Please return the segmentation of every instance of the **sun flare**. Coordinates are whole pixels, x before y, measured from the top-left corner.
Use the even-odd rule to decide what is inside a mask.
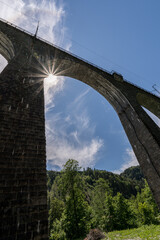
[[[45,100],[47,103],[50,102],[51,95],[57,91],[58,88],[59,90],[59,82],[60,84],[58,77],[52,74],[47,74],[49,75],[45,78],[44,79],[44,88]],[[60,85],[61,87],[61,84]]]
[[[47,77],[44,79],[46,84],[50,84],[50,83],[54,85],[56,85],[58,81],[56,76],[52,75],[54,74],[49,74],[48,77]]]

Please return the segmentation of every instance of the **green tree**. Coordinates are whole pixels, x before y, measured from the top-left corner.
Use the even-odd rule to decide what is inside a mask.
[[[60,220],[56,219],[55,220],[54,222],[53,220],[52,228],[50,232],[50,238],[48,239],[53,240],[68,240],[66,236],[66,234],[63,227],[64,215],[63,213],[62,216]]]
[[[102,231],[104,228],[104,224],[105,208],[105,204],[106,192],[109,191],[109,186],[107,181],[101,178],[99,178],[96,182],[94,188],[92,196],[92,204],[93,214],[93,218],[92,223],[93,221],[93,227],[97,227],[101,229]]]
[[[49,228],[50,230],[53,229],[54,222],[57,220],[60,220],[62,216],[62,214],[64,210],[64,202],[62,200],[55,198],[51,198],[50,203],[49,218]]]
[[[63,224],[66,235],[68,239],[75,239],[81,236],[84,236],[88,230],[89,226],[89,220],[90,220],[88,204],[85,200],[85,196],[83,192],[83,188],[82,179],[80,176],[79,172],[81,168],[79,166],[77,161],[75,160],[69,159],[64,166],[62,173],[62,180],[64,184],[63,187],[63,196],[65,196],[65,201],[64,220],[64,224]]]
[[[114,200],[111,193],[107,193],[106,191],[105,207],[105,211],[104,226],[104,230],[109,231],[113,231],[115,228],[116,217],[115,216],[115,211]]]
[[[139,224],[142,225],[147,224],[158,223],[156,217],[157,217],[159,212],[156,204],[153,198],[152,194],[148,185],[145,179],[145,186],[142,190],[141,193],[137,194],[136,203],[137,201],[137,215],[139,220]]]
[[[126,228],[130,227],[129,220],[130,222],[130,218],[132,218],[131,211],[130,211],[128,202],[123,196],[121,193],[116,193],[118,194],[114,197],[115,211],[115,219],[116,225],[115,223],[115,228],[118,230],[126,229]]]

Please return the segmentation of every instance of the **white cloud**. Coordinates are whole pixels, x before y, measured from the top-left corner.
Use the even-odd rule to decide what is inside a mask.
[[[58,6],[55,0],[48,1],[42,0],[39,1],[35,0],[28,0],[24,1],[20,0],[5,0],[1,5],[0,13],[0,17],[19,26],[28,31],[34,34],[36,30],[38,22],[39,20],[39,25],[38,36],[39,36],[57,45],[67,49],[71,46],[71,43],[66,41],[66,38],[64,44],[64,35],[67,29],[63,25],[65,14],[62,3]],[[46,83],[45,81],[45,95],[46,111],[55,106],[53,100],[56,93],[63,90],[64,84],[64,77],[58,77],[60,78],[55,77],[57,84],[54,84],[54,82]]]
[[[71,131],[70,135],[73,136],[74,140],[78,142],[76,143],[80,143],[78,131],[77,130],[72,132]]]
[[[52,143],[47,145],[48,159],[51,160],[50,163],[50,165],[54,166],[55,165],[60,167],[61,168],[65,163],[68,159],[77,159],[75,160],[79,161],[79,165],[83,167],[94,167],[96,159],[96,155],[98,151],[99,151],[103,144],[102,140],[92,139],[91,142],[84,143],[80,143],[79,145],[75,147],[75,145],[64,138],[60,138],[60,139],[55,138],[53,142]]]
[[[59,45],[63,45],[63,47],[68,49],[70,45],[67,41],[63,42],[64,36],[66,29],[63,25],[63,21],[65,16],[65,12],[62,4],[59,6],[57,5],[55,0],[48,1],[42,0],[38,1],[34,0],[28,0],[24,1],[20,0],[6,0],[1,3],[0,16],[2,18],[19,26],[32,33],[35,33],[38,21],[39,21],[39,27],[38,36],[39,36],[55,44]],[[59,78],[55,77],[57,81],[57,85],[53,83],[55,82],[45,83],[45,96],[46,110],[49,110],[49,108],[54,106],[53,100],[56,93],[63,90],[64,78],[60,77]],[[0,58],[0,66],[1,70],[3,69],[4,59]]]
[[[16,24],[18,23],[18,19],[23,18],[22,11],[25,5],[25,3],[21,0],[5,0],[5,1],[3,0],[1,3],[0,13],[0,17],[6,20]]]
[[[91,121],[86,107],[87,103],[87,99],[88,95],[90,92],[90,88],[87,88],[87,89],[81,92],[76,98],[72,100],[72,102],[68,107],[68,112],[72,112],[72,124],[75,124],[79,130],[80,132],[80,129],[86,130],[89,133],[87,134],[93,135],[95,131],[95,127],[93,123],[91,128]],[[71,119],[71,118],[68,114],[67,119]]]
[[[0,17],[25,29],[26,30],[30,31],[31,33],[35,33],[38,22],[39,20],[39,27],[38,36],[45,38],[47,40],[59,45],[63,42],[64,38],[64,36],[66,29],[63,25],[63,20],[65,16],[65,11],[64,11],[62,3],[61,2],[61,7],[57,5],[55,0],[45,1],[46,0],[41,0],[37,2],[37,0],[24,0],[26,1],[18,0],[4,0],[1,2]],[[64,44],[64,42],[62,47],[66,47]]]
[[[47,117],[46,122],[47,158],[51,160],[50,165],[56,165],[60,167],[70,158],[77,159],[82,167],[86,167],[88,166],[93,167],[95,163],[98,152],[103,145],[103,140],[94,137],[95,126],[91,122],[85,105],[84,104],[84,99],[89,92],[89,88],[85,91],[79,94],[70,105],[67,110],[67,114],[61,113],[52,113],[50,117],[48,117],[55,105],[55,96],[64,89],[64,78],[55,76],[53,81],[45,81],[45,101]],[[68,50],[72,43],[66,41],[65,35],[66,29],[63,23],[65,15],[65,11],[63,5],[58,5],[58,2],[54,0],[49,1],[41,0],[37,2],[37,0],[28,0],[24,1],[20,0],[5,0],[0,10],[0,17],[19,26],[32,33],[35,33],[38,21],[39,21],[39,25],[38,36],[39,36],[51,42]]]
[[[78,95],[68,107],[65,113],[59,113],[56,115],[56,119],[53,115],[53,122],[52,119],[46,122],[47,127],[46,130],[48,138],[47,139],[47,154],[49,161],[49,165],[54,167],[55,165],[60,167],[60,168],[64,165],[67,160],[71,158],[75,159],[79,161],[80,166],[85,167],[93,167],[98,159],[97,153],[99,152],[103,145],[103,140],[95,136],[95,126],[90,120],[87,111],[86,107],[86,103],[84,99],[87,93],[84,91]],[[51,131],[55,133],[53,135]]]
[[[77,98],[75,98],[74,102],[71,104],[75,105],[82,104],[82,100],[83,101],[85,96],[89,93],[90,89],[88,87],[86,90],[77,96]]]
[[[139,164],[135,155],[132,149],[128,148],[126,150],[124,159],[125,159],[123,164],[122,165],[119,170],[112,171],[115,173],[119,174],[125,170],[126,169],[132,166],[136,166],[139,165]]]
[[[55,105],[54,101],[56,94],[63,90],[64,88],[64,83],[65,79],[62,77],[58,77],[54,76],[54,80],[53,78],[52,81],[48,81],[47,78],[45,82],[44,80],[44,87],[45,103],[45,108],[46,112],[50,111]]]

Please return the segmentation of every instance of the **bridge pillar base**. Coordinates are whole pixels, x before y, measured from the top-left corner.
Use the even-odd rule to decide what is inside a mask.
[[[1,218],[0,223],[0,240],[9,240],[13,239],[26,240],[48,240],[48,222],[47,199],[46,176],[45,128],[44,113],[44,100],[43,91],[38,93],[37,89],[43,88],[43,82],[33,84],[31,79],[24,76],[25,69],[19,66],[17,62],[12,61],[1,74],[0,79],[0,164],[0,214]]]

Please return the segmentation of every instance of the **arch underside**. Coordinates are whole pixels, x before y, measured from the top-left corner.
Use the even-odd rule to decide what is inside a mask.
[[[139,90],[133,91],[133,95],[130,93],[125,95],[125,91],[127,92],[127,86],[125,90],[125,82],[117,83],[110,77],[109,81],[105,76],[98,72],[94,71],[89,67],[83,64],[73,63],[73,61],[59,59],[54,61],[54,69],[53,73],[58,76],[65,76],[74,78],[79,80],[93,88],[106,98],[106,99],[113,107],[117,113],[136,156],[142,170],[155,197],[157,203],[160,208],[160,141],[160,129],[153,121],[150,117],[143,109],[141,105],[143,106],[152,112],[160,119],[160,98],[153,96],[147,92]],[[115,85],[120,85],[124,85],[119,88]]]

